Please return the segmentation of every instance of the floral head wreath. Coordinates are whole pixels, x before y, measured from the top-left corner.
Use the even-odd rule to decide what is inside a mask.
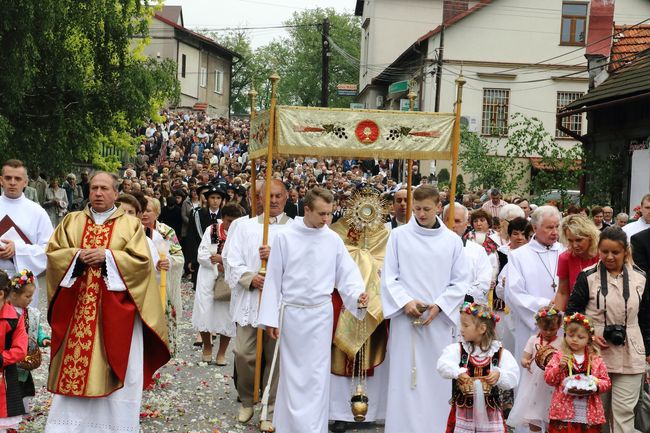
[[[32,272],[28,270],[23,270],[11,280],[11,286],[15,289],[19,289],[24,286],[28,284],[34,284],[35,278]]]
[[[545,307],[540,311],[537,312],[534,317],[535,321],[538,321],[539,319],[546,318],[551,318],[554,316],[561,316],[561,312],[556,309],[555,305],[551,305],[546,307]]]
[[[466,313],[466,314],[485,319],[493,320],[496,324],[500,321],[500,317],[495,313],[491,311],[484,308],[485,306],[480,304],[465,302],[460,309],[461,313]]]
[[[580,324],[585,327],[585,328],[590,334],[594,334],[594,328],[589,318],[581,313],[575,313],[570,316],[566,316],[564,319],[564,329],[571,323],[576,323]]]

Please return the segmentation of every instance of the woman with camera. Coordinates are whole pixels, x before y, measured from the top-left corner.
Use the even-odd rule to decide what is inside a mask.
[[[639,396],[641,384],[646,362],[650,357],[646,358],[646,352],[650,354],[650,294],[645,292],[646,280],[643,272],[633,265],[627,235],[618,227],[608,227],[600,235],[598,246],[599,260],[597,264],[582,271],[578,276],[569,300],[567,314],[578,312],[585,314],[593,319],[595,330],[594,340],[599,347],[612,382],[612,390],[602,396],[610,433],[625,433],[634,432],[634,410]]]

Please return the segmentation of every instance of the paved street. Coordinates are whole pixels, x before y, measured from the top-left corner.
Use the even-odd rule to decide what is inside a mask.
[[[145,391],[141,411],[141,432],[146,433],[225,433],[257,432],[256,425],[240,425],[236,419],[238,405],[236,401],[237,396],[232,379],[232,368],[233,356],[229,346],[228,358],[229,366],[220,367],[199,363],[200,351],[192,346],[194,335],[191,329],[191,312],[193,299],[189,284],[183,283],[184,314],[181,323],[181,341],[177,358],[161,369],[160,376],[154,389]],[[43,364],[34,374],[37,391],[32,418],[23,423],[20,430],[27,433],[39,433],[43,432],[51,396],[45,389],[49,359],[49,350],[45,350]],[[383,432],[383,428],[374,426],[348,430],[358,432]],[[41,310],[45,312],[45,299],[41,300]],[[258,419],[258,414],[253,419]]]

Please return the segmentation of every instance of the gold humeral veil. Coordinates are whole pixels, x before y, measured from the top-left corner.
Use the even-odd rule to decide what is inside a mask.
[[[93,222],[89,208],[68,214],[56,229],[47,247],[48,319],[52,327],[52,353],[47,390],[58,394],[81,397],[103,397],[122,387],[127,365],[134,320],[138,313],[143,323],[144,347],[144,381],[146,385],[157,368],[165,364],[169,358],[168,333],[146,238],[139,219],[127,215],[119,208],[100,226]],[[75,256],[81,248],[109,248],[127,291],[108,291],[101,267],[85,267],[70,288],[59,286],[72,265]]]
[[[362,347],[365,351],[365,358],[366,362],[362,369],[367,370],[382,363],[385,357],[387,338],[387,332],[379,327],[384,319],[382,310],[380,290],[380,271],[383,264],[387,241],[390,233],[383,225],[358,234],[359,238],[350,237],[350,229],[347,215],[330,226],[343,240],[348,251],[358,267],[365,282],[368,299],[367,313],[363,320],[365,324],[360,326],[359,322],[350,312],[345,311],[340,315],[334,336],[332,348],[332,361],[331,370],[333,374],[342,375],[349,375],[351,363]]]

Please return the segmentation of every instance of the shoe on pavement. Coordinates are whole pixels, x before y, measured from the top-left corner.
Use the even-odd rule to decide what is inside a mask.
[[[226,360],[225,356],[217,356],[215,362],[217,366],[227,366],[228,364]]]
[[[245,407],[242,405],[240,405],[238,416],[238,421],[241,423],[247,423],[253,416],[254,412],[254,408],[252,407]]]
[[[337,420],[330,426],[330,431],[334,433],[344,433],[347,429],[348,422]]]
[[[210,364],[212,359],[212,348],[211,348],[207,350],[204,348],[203,347],[202,356],[202,362],[204,362]]]
[[[263,420],[265,421],[261,421],[260,426],[260,431],[263,432],[275,432],[275,429],[271,422],[267,420]]]

